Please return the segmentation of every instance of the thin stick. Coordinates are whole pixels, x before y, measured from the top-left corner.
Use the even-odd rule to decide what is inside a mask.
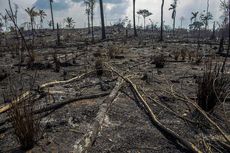
[[[158,120],[156,116],[153,112],[150,107],[141,95],[138,90],[136,85],[128,78],[123,76],[118,72],[111,67],[111,66],[107,64],[108,67],[127,82],[130,86],[131,89],[138,99],[144,106],[146,110],[152,121],[159,130],[164,133],[168,136],[173,139],[172,141],[177,143],[177,144],[182,146],[186,148],[188,151],[196,153],[200,153],[203,152],[199,150],[195,145],[190,142],[189,142],[181,137],[173,131],[170,129],[166,127]],[[175,140],[177,141],[174,141]]]

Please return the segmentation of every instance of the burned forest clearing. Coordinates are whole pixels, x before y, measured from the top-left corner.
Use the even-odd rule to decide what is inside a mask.
[[[165,153],[171,152],[175,153],[188,152],[206,153],[217,152],[230,152],[230,74],[228,22],[220,28],[208,29],[205,24],[199,25],[194,19],[190,29],[180,28],[167,29],[159,27],[152,28],[145,23],[143,27],[129,27],[124,23],[108,26],[93,26],[93,22],[88,28],[74,28],[72,18],[66,18],[66,28],[51,22],[50,28],[36,28],[33,17],[33,7],[30,11],[31,24],[29,29],[22,29],[17,22],[9,0],[10,9],[6,11],[8,22],[12,22],[12,29],[0,32],[0,153],[21,152],[83,153],[150,153],[154,152]],[[143,15],[144,19],[153,14],[140,10],[136,13]],[[170,10],[175,10],[178,2],[174,0]],[[92,17],[90,6],[88,11],[88,17]],[[56,2],[50,1],[50,6]]]

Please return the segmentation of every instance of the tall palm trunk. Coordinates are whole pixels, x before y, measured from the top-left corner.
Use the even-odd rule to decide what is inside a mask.
[[[103,0],[100,0],[100,7],[101,19],[102,33],[102,40],[106,39],[105,29],[104,18],[103,4]]]
[[[8,24],[7,19],[4,19],[5,25],[6,30],[8,30]]]
[[[40,29],[43,29],[43,21],[41,19],[40,24]]]
[[[52,20],[53,31],[55,28],[54,22],[53,11],[52,4],[53,0],[50,0],[50,7]]]
[[[87,14],[88,18],[88,33],[89,35],[91,31],[90,28],[90,14],[89,13]]]
[[[206,16],[208,16],[209,8],[209,0],[207,0],[207,7],[206,12]],[[206,18],[205,25],[205,32],[207,30],[208,24],[208,20]]]
[[[163,25],[164,27],[163,15],[164,9],[163,11],[164,5],[164,0],[162,0],[161,11],[161,30],[160,37],[160,41],[163,41]]]
[[[92,42],[94,42],[94,22],[93,21],[94,17],[93,8],[91,11],[91,29],[92,33],[91,31],[92,37]]]
[[[175,24],[176,14],[175,12],[175,17],[173,19],[173,36],[175,36]]]
[[[133,20],[134,34],[135,38],[137,35],[136,25],[136,21],[135,14],[136,14],[135,9],[135,2],[137,1],[133,0]]]
[[[145,22],[145,16],[144,19],[144,31],[145,29],[145,24],[146,20]]]
[[[34,30],[33,21],[33,17],[31,15],[30,18],[32,33]]]

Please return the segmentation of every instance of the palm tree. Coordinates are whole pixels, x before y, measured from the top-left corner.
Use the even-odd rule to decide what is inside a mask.
[[[35,17],[38,16],[38,11],[37,13],[34,9],[36,8],[34,7],[30,8],[25,9],[26,13],[29,15],[31,24],[32,31],[34,31],[34,27]]]
[[[99,0],[100,4],[100,8],[101,18],[102,32],[102,40],[106,39],[105,29],[104,18],[103,4],[103,0]]]
[[[164,24],[163,17],[163,13],[164,9],[163,11],[164,7],[164,0],[162,0],[161,11],[161,30],[160,37],[160,41],[163,41],[163,30]]]
[[[141,10],[140,10],[136,13],[143,16],[144,20],[144,30],[145,28],[145,21],[146,17],[150,16],[151,14],[152,16],[152,13],[145,9]]]
[[[2,30],[3,24],[1,18],[0,21],[0,33]]]
[[[89,4],[90,4],[90,8],[91,20],[91,29],[92,33],[91,31],[92,37],[92,42],[94,42],[94,11],[96,0],[88,0]]]
[[[186,19],[182,16],[180,18],[181,24],[181,28],[182,30],[183,22],[183,21]]]
[[[90,27],[90,4],[88,0],[84,0],[85,6],[86,4],[86,9],[85,10],[87,15],[88,23],[88,34],[90,34],[90,30],[91,32]]]
[[[133,0],[133,20],[134,34],[135,38],[137,36],[136,23],[135,12],[136,14],[135,8],[135,4],[136,0]]]
[[[171,4],[169,10],[172,10],[172,14],[173,24],[173,35],[175,35],[175,26],[176,12],[177,4],[177,0],[174,0],[173,4]]]
[[[44,27],[43,26],[43,22],[44,18],[48,15],[43,11],[45,10],[39,10],[38,15],[39,13],[40,19],[40,28]]]
[[[75,23],[72,17],[68,17],[65,19],[63,20],[67,23],[66,27],[69,28],[69,29],[74,27],[74,23]]]
[[[192,12],[192,16],[190,20],[191,20],[192,23],[193,20],[193,18],[195,23],[197,21],[197,17],[199,13],[198,11],[196,12]]]
[[[207,4],[206,15],[208,17],[210,13],[209,10],[209,0],[207,0]],[[206,20],[205,23],[205,31],[207,29],[208,25],[208,20]]]
[[[7,31],[8,27],[8,23],[9,17],[8,18],[7,14],[3,15],[0,13],[1,16],[4,21],[4,25]]]
[[[16,25],[17,23],[17,19],[19,6],[16,4],[14,4],[15,9],[14,14]]]
[[[205,26],[205,30],[207,30],[208,25],[208,21],[213,19],[213,15],[209,12],[204,14],[203,12],[200,16],[200,20],[201,19]]]
[[[51,29],[52,27],[52,20],[48,21],[47,20],[49,28]]]
[[[53,10],[52,6],[53,0],[49,0],[50,2],[50,7],[52,20],[53,31],[55,29],[54,20],[53,14]]]

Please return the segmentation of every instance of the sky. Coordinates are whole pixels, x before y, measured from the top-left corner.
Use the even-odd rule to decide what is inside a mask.
[[[53,6],[54,12],[54,21],[64,25],[64,18],[68,17],[72,17],[76,23],[75,22],[75,27],[79,28],[83,28],[87,26],[87,17],[85,13],[85,6],[82,0],[54,0]],[[133,0],[104,0],[104,7],[105,19],[106,25],[117,23],[120,18],[123,19],[127,16],[132,22],[132,4]],[[177,14],[176,19],[176,27],[180,27],[180,17],[182,16],[186,19],[183,23],[183,27],[186,27],[190,23],[191,13],[197,11],[201,12],[206,9],[207,5],[207,0],[178,0]],[[14,3],[18,4],[19,8],[18,16],[19,24],[24,22],[29,21],[29,17],[24,10],[28,7],[32,7],[34,6],[38,9],[42,9],[48,14],[44,22],[44,25],[47,25],[50,18],[49,0],[10,0]],[[154,14],[147,19],[146,20],[146,24],[150,24],[149,18],[150,19],[159,26],[160,24],[161,0],[136,0],[136,11],[143,9],[147,9]],[[219,6],[220,0],[210,0],[210,5],[209,9],[213,16],[214,20],[210,22],[210,29],[213,21],[219,21],[222,13]],[[171,13],[173,12],[168,10],[173,0],[165,0],[164,12],[164,16],[165,24],[172,25]],[[94,19],[95,25],[100,25],[100,12],[99,5],[100,4],[96,3],[95,10],[95,17]],[[8,0],[0,0],[0,13],[5,14],[5,9],[10,7],[8,5]],[[136,21],[139,26],[143,25],[143,17],[136,15]],[[39,20],[37,17],[37,23]],[[97,2],[100,0],[96,0]]]

